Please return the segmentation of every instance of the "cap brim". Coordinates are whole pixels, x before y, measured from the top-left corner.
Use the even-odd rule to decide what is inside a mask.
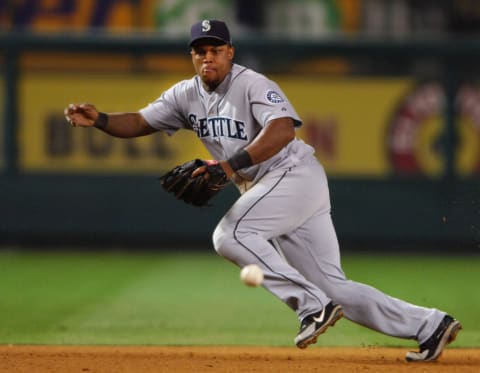
[[[196,43],[201,41],[205,41],[205,42],[209,41],[216,45],[220,45],[229,44],[229,42],[221,38],[213,36],[202,36],[191,40],[189,45],[192,46]]]

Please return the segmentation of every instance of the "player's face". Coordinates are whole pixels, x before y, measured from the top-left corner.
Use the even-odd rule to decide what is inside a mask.
[[[214,90],[224,79],[231,69],[234,52],[234,50],[232,46],[228,44],[218,45],[213,44],[210,40],[204,42],[195,44],[191,49],[192,60],[196,73],[199,75],[207,89]]]

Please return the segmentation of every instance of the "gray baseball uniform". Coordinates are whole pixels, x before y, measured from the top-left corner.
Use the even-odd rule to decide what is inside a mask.
[[[315,157],[313,148],[296,138],[279,152],[265,162],[237,171],[235,181],[242,194],[218,224],[213,235],[214,247],[218,253],[241,267],[250,264],[258,264],[265,273],[264,287],[293,309],[300,319],[321,309],[331,300],[342,305],[346,318],[390,336],[415,339],[421,344],[431,335],[446,313],[438,310],[416,306],[389,296],[369,286],[348,280],[341,268],[339,246],[331,218],[329,192],[325,172]],[[178,83],[163,93],[157,100],[139,111],[152,128],[172,134],[181,128],[194,130],[215,159],[227,159],[253,141],[258,133],[274,118],[291,117],[297,127],[301,125],[301,120],[277,84],[258,73],[234,63],[231,71],[215,91],[210,93],[204,89],[198,76]]]

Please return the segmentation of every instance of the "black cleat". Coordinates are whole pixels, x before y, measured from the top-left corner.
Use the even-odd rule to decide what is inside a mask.
[[[446,345],[454,341],[458,333],[462,328],[461,323],[448,315],[446,315],[430,338],[419,346],[421,351],[417,352],[407,352],[405,359],[410,362],[416,362],[433,361],[440,357]]]
[[[319,312],[309,315],[302,320],[300,330],[294,341],[297,347],[304,350],[308,345],[316,343],[318,336],[326,331],[329,326],[333,326],[339,319],[343,317],[343,310],[341,306],[330,302]]]

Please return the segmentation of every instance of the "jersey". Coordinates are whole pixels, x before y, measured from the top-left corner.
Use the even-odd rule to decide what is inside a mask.
[[[205,90],[198,76],[179,82],[167,90],[156,100],[139,111],[149,125],[158,130],[166,132],[171,135],[181,128],[195,131],[214,159],[221,160],[227,159],[252,142],[263,128],[272,120],[283,117],[291,117],[296,127],[301,126],[302,122],[291,104],[277,84],[263,75],[240,65],[234,64],[231,70],[222,83],[212,93]],[[290,167],[303,158],[313,154],[313,148],[296,138],[277,154],[262,163],[237,171],[237,175],[246,180],[254,182],[268,171],[281,167]]]

